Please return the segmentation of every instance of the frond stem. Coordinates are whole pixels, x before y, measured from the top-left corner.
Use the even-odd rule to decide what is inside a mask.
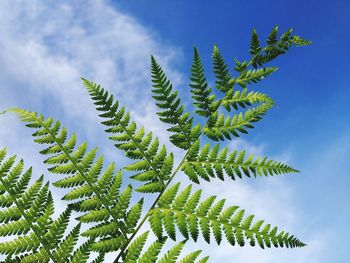
[[[149,215],[150,215],[149,212],[154,209],[158,202],[160,198],[167,188],[185,161],[186,160],[187,152],[185,155],[178,166],[169,179],[164,188],[159,194],[153,203],[149,210],[149,211],[144,217],[137,227],[132,235],[127,241],[120,252],[117,257],[114,261],[114,263],[118,263],[120,258],[123,254],[130,243],[145,222]]]

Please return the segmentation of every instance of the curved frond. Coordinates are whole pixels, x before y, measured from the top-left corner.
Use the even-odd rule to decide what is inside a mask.
[[[180,169],[188,176],[190,180],[196,183],[199,183],[199,177],[209,182],[211,178],[218,178],[224,181],[224,174],[228,175],[231,179],[235,180],[237,177],[242,178],[242,176],[252,177],[274,175],[298,172],[299,171],[286,164],[269,159],[266,157],[260,157],[256,158],[251,154],[247,156],[244,150],[240,152],[236,150],[228,154],[228,148],[226,147],[220,151],[220,145],[218,144],[211,148],[209,143],[205,144],[200,150],[200,143],[198,139],[191,148],[184,163]]]
[[[263,93],[253,91],[249,92],[246,88],[241,91],[240,90],[234,91],[236,90],[232,89],[227,92],[225,97],[221,100],[221,104],[227,111],[231,111],[231,109],[237,110],[240,108],[244,108],[252,106],[255,104],[269,103],[273,104],[273,101],[270,97]]]
[[[215,141],[222,140],[226,138],[230,140],[232,135],[236,137],[240,137],[240,133],[248,134],[248,129],[254,128],[253,123],[257,122],[262,119],[262,118],[273,105],[273,100],[266,100],[259,105],[255,107],[249,108],[245,113],[239,112],[232,116],[225,117],[225,114],[219,114],[217,110],[210,118],[206,127],[203,128],[203,133],[209,138]],[[234,100],[231,102],[227,102],[226,107],[235,104]]]
[[[217,45],[214,45],[213,51],[212,54],[214,71],[216,79],[215,84],[216,82],[216,88],[221,91],[225,93],[233,87],[232,83],[230,83],[231,78],[231,74],[229,73],[229,69],[222,56]]]
[[[195,112],[200,116],[209,117],[213,111],[212,104],[215,98],[215,96],[212,92],[211,88],[209,88],[204,74],[204,70],[200,56],[196,47],[194,49],[193,63],[191,69],[191,78],[190,76],[191,83],[189,84],[191,88],[192,98],[194,101],[194,105],[198,108]]]
[[[145,133],[144,128],[137,129],[136,123],[130,120],[130,113],[126,112],[124,107],[119,108],[119,102],[113,100],[113,95],[109,95],[108,91],[96,84],[87,80],[83,79],[84,84],[93,100],[97,110],[101,112],[99,116],[106,119],[101,123],[107,127],[106,132],[112,134],[110,138],[118,149],[125,151],[126,156],[137,161],[124,168],[127,170],[136,172],[130,177],[145,184],[136,189],[136,191],[149,193],[161,192],[164,188],[166,182],[169,178],[173,167],[173,153],[168,154],[165,145],[160,146],[158,137],[154,139],[152,133]]]
[[[238,77],[230,79],[229,82],[230,85],[239,84],[241,87],[246,88],[248,84],[252,83],[256,83],[262,80],[270,75],[274,72],[277,71],[277,67],[264,67],[266,68],[262,68],[249,70],[242,71],[241,73]]]
[[[191,185],[186,188],[173,199],[165,198],[171,196],[178,191],[180,183],[171,186],[164,196],[165,196],[159,206],[150,211],[149,219],[151,223],[151,228],[157,236],[162,236],[164,231],[170,238],[175,239],[179,232],[173,230],[177,228],[186,239],[190,237],[196,242],[200,232],[206,242],[210,243],[212,236],[219,245],[222,241],[224,236],[230,244],[244,246],[247,240],[252,247],[257,243],[261,248],[271,247],[271,244],[276,247],[281,247],[285,246],[291,248],[304,246],[305,244],[295,237],[284,231],[278,231],[276,226],[273,228],[262,220],[253,222],[254,216],[250,215],[246,216],[245,211],[236,206],[224,207],[225,200],[215,201],[217,196],[212,196],[202,201],[200,200],[201,190],[191,193]],[[160,233],[158,228],[155,230],[152,221],[157,221],[161,226]],[[169,227],[170,223],[173,227]]]
[[[46,119],[41,115],[18,108],[9,110],[20,117],[27,126],[38,130],[32,135],[35,137],[34,141],[47,147],[40,152],[49,157],[44,161],[49,167],[48,169],[51,173],[64,175],[64,179],[57,181],[54,185],[61,188],[70,188],[70,191],[62,198],[65,200],[75,200],[76,202],[70,206],[78,211],[85,213],[77,218],[81,223],[100,223],[86,230],[82,235],[93,238],[99,237],[90,247],[95,251],[104,253],[118,250],[123,243],[128,239],[128,234],[133,231],[132,224],[126,225],[126,221],[130,212],[133,208],[129,208],[130,204],[132,191],[131,186],[127,186],[124,190],[120,190],[122,182],[122,176],[121,172],[115,173],[114,163],[110,164],[103,172],[103,156],[97,157],[97,147],[89,151],[86,143],[77,146],[76,137],[74,134],[69,138],[67,136],[67,130],[61,127],[60,121],[55,121],[51,118]],[[133,222],[133,227],[140,216],[140,214],[134,213]],[[142,203],[135,204],[140,209]],[[118,236],[117,243],[114,236]]]
[[[53,220],[54,206],[52,196],[48,189],[48,184],[43,184],[43,176],[36,180],[29,188],[27,185],[32,173],[31,168],[23,173],[23,161],[16,162],[14,156],[5,160],[6,154],[6,148],[0,151],[0,185],[3,190],[0,194],[0,200],[6,198],[6,208],[1,210],[2,218],[0,226],[0,237],[13,236],[12,240],[0,242],[0,254],[7,255],[7,262],[70,262],[70,260],[79,249],[74,251],[74,247],[76,243],[79,233],[79,226],[75,227],[74,234],[68,234],[64,240],[63,238],[67,228],[71,212],[70,208],[66,209],[58,218],[57,220]],[[84,253],[85,257],[89,258],[90,248],[85,248]],[[71,236],[74,236],[73,240],[67,244]]]
[[[256,55],[261,51],[262,47],[261,47],[258,35],[256,30],[255,28],[252,32],[251,38],[250,47],[249,53],[254,56],[255,55]]]
[[[151,60],[151,65],[153,89],[152,88],[153,97],[156,101],[156,105],[162,110],[157,113],[161,121],[171,125],[172,127],[167,130],[173,133],[170,137],[170,141],[179,148],[187,150],[200,134],[200,126],[199,124],[193,127],[193,119],[188,112],[184,112],[185,110],[184,105],[182,105],[177,91],[173,91],[172,85],[166,76],[163,70],[152,55]]]
[[[252,35],[251,44],[251,48],[250,53],[254,56],[249,63],[255,68],[261,66],[273,60],[283,54],[284,54],[293,46],[299,47],[304,46],[311,44],[311,42],[301,38],[300,36],[292,36],[292,29],[287,30],[286,32],[282,34],[278,40],[278,28],[277,26],[273,28],[266,41],[267,42],[267,46],[263,48],[260,45],[258,41],[258,36],[256,31],[254,28]]]

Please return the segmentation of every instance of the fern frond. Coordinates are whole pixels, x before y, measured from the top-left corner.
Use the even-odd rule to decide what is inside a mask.
[[[196,47],[194,49],[193,63],[191,69],[191,78],[190,76],[191,83],[189,84],[191,88],[192,98],[194,101],[194,105],[198,108],[195,112],[201,116],[208,117],[212,114],[213,110],[212,108],[212,104],[215,98],[215,96],[212,92],[211,88],[209,88],[204,74],[204,70],[200,56]]]
[[[196,242],[200,232],[206,242],[210,243],[212,235],[218,245],[222,242],[223,235],[231,245],[237,244],[243,247],[248,240],[252,247],[257,243],[261,248],[271,247],[271,244],[276,247],[301,247],[305,245],[300,240],[286,232],[282,231],[278,232],[277,227],[271,228],[270,224],[265,224],[263,220],[253,223],[254,215],[245,216],[245,210],[239,210],[239,206],[224,207],[225,200],[215,201],[217,196],[212,196],[200,202],[201,190],[191,193],[191,185],[186,188],[172,200],[162,201],[159,206],[151,210],[149,217],[150,222],[157,221],[170,238],[178,232],[169,232],[169,228],[165,224],[170,221],[178,228],[180,233],[186,238],[189,238],[182,233],[189,233],[191,238]],[[164,196],[171,196],[179,190],[180,183],[171,186],[168,191],[164,193]],[[158,229],[154,229],[154,225],[150,224],[152,229],[159,236]]]
[[[22,174],[23,168],[23,161],[15,162],[15,155],[4,161],[6,154],[6,148],[0,151],[0,185],[3,190],[0,194],[0,198],[6,196],[6,209],[0,210],[3,216],[2,220],[3,224],[0,224],[0,237],[13,235],[17,236],[11,240],[0,243],[0,254],[7,255],[7,262],[65,262],[69,262],[70,258],[77,252],[73,250],[79,234],[79,227],[75,228],[74,233],[74,241],[67,246],[67,241],[72,234],[68,234],[65,241],[62,239],[67,228],[71,212],[70,208],[66,209],[56,220],[52,220],[52,216],[54,212],[53,200],[51,194],[48,190],[48,184],[43,185],[43,178],[42,176],[29,187],[27,185],[31,178],[32,170],[30,169]],[[90,252],[90,248],[85,248],[84,256],[88,258]],[[64,250],[60,252],[64,247],[69,248]]]
[[[173,262],[174,263],[178,262],[181,263],[193,263],[197,262],[199,263],[208,261],[208,257],[203,258],[200,261],[196,261],[202,251],[196,251],[189,254],[177,261],[183,248],[185,244],[185,241],[177,243],[170,249],[158,260],[161,253],[161,249],[165,243],[166,239],[158,240],[152,243],[143,254],[142,251],[146,242],[149,232],[149,230],[140,235],[132,242],[128,248],[128,251],[123,262],[126,263],[156,263],[169,263]]]
[[[118,149],[125,151],[126,156],[137,161],[124,168],[127,170],[137,172],[130,177],[145,184],[135,190],[135,191],[152,193],[161,192],[164,188],[166,182],[169,178],[173,167],[173,153],[168,154],[165,145],[160,146],[158,137],[154,139],[152,133],[145,134],[144,128],[138,129],[136,123],[130,120],[130,113],[126,112],[124,107],[119,108],[119,102],[113,100],[113,95],[109,95],[108,91],[93,82],[83,79],[83,82],[93,100],[97,110],[101,112],[99,116],[106,119],[101,123],[107,127],[106,132],[113,134],[110,138]]]
[[[249,53],[254,56],[255,55],[256,55],[261,51],[262,47],[261,47],[258,35],[256,30],[255,28],[252,32],[250,45],[250,49]]]
[[[226,92],[233,87],[232,83],[230,83],[231,78],[231,74],[229,73],[229,69],[222,56],[217,45],[214,45],[213,51],[212,54],[214,71],[216,79],[215,84],[216,82],[216,88],[221,91],[225,93]]]
[[[228,148],[226,147],[220,151],[220,145],[218,144],[211,148],[209,143],[205,144],[200,150],[200,143],[198,139],[191,148],[181,169],[189,178],[192,182],[199,183],[199,177],[209,182],[211,178],[218,178],[224,181],[224,174],[228,175],[231,179],[235,180],[237,177],[242,178],[242,176],[252,177],[274,175],[298,172],[299,171],[286,164],[269,159],[266,157],[262,158],[262,157],[255,158],[251,154],[247,156],[244,150],[239,152],[236,150],[228,154]]]
[[[240,112],[232,116],[225,117],[225,114],[219,114],[217,110],[211,117],[208,122],[207,126],[203,128],[203,133],[209,138],[216,141],[219,140],[223,140],[226,138],[230,140],[232,135],[236,137],[240,137],[240,133],[248,134],[247,128],[248,129],[254,128],[253,123],[257,122],[262,119],[262,118],[273,105],[273,100],[265,100],[259,105],[255,107],[250,108],[244,113]],[[234,105],[236,103],[233,101],[231,102],[227,102],[226,106],[230,105],[228,104]]]
[[[255,69],[251,70],[243,71],[241,73],[238,77],[230,79],[228,84],[232,86],[237,83],[237,85],[238,83],[241,87],[246,88],[248,83],[249,85],[251,82],[256,83],[267,77],[277,70],[277,68],[275,67],[264,67],[266,68]]]
[[[172,125],[173,127],[166,129],[174,134],[170,136],[170,141],[179,148],[187,150],[200,134],[200,126],[199,124],[193,127],[193,119],[188,112],[185,112],[184,105],[182,105],[177,91],[173,91],[172,85],[166,76],[163,70],[152,55],[151,60],[151,65],[153,89],[152,88],[153,97],[156,101],[156,105],[162,110],[157,113],[162,122]]]
[[[99,237],[90,247],[95,251],[103,253],[118,250],[123,243],[128,239],[128,235],[133,229],[126,226],[126,221],[128,216],[131,197],[131,186],[126,187],[123,191],[120,191],[122,180],[122,175],[120,171],[115,175],[114,163],[110,164],[103,172],[103,156],[97,157],[97,147],[89,151],[86,143],[77,146],[75,134],[68,138],[66,129],[61,127],[61,123],[50,118],[46,119],[41,115],[18,108],[9,110],[16,114],[25,122],[27,126],[38,130],[32,135],[35,137],[34,141],[41,144],[45,144],[47,148],[40,152],[48,157],[44,162],[49,165],[48,169],[51,173],[66,175],[65,179],[53,184],[58,187],[71,188],[70,192],[65,195],[63,199],[68,200],[76,200],[76,202],[70,206],[77,211],[85,213],[77,218],[81,223],[100,223],[99,225],[93,226],[82,234],[92,238]],[[115,228],[110,233],[106,232],[106,225],[109,225],[109,231],[113,227]],[[109,235],[112,233],[119,237],[116,243],[114,236]],[[132,220],[138,221],[137,214]],[[135,205],[139,208],[142,203],[138,203]]]
[[[19,108],[7,110],[17,115],[30,128],[35,129],[33,136],[35,142],[44,146],[40,153],[47,157],[44,162],[50,172],[62,177],[52,185],[69,190],[62,199],[70,202],[66,210],[55,219],[51,218],[55,211],[54,202],[47,183],[43,184],[43,176],[30,185],[31,169],[23,173],[23,161],[16,162],[15,157],[6,158],[6,150],[0,150],[0,237],[14,235],[13,239],[0,243],[0,253],[6,256],[5,262],[45,262],[64,263],[87,262],[91,251],[98,252],[92,263],[102,263],[107,253],[119,251],[113,263],[128,262],[142,263],[155,262],[206,263],[209,257],[199,258],[201,251],[195,251],[181,258],[180,254],[188,238],[197,241],[201,236],[208,244],[214,239],[218,245],[225,239],[232,245],[244,246],[248,241],[252,247],[257,244],[261,247],[301,247],[306,245],[296,237],[267,224],[262,220],[254,221],[254,215],[246,215],[245,211],[237,206],[225,207],[225,200],[217,200],[215,195],[202,200],[200,190],[192,192],[192,184],[179,192],[180,184],[171,185],[174,178],[180,169],[194,182],[199,183],[201,179],[208,180],[217,177],[222,180],[228,175],[231,179],[282,174],[298,171],[286,164],[236,151],[229,153],[227,147],[220,150],[220,146],[200,145],[200,138],[202,134],[215,141],[238,137],[252,128],[254,123],[260,120],[275,103],[266,94],[248,90],[248,85],[262,81],[278,69],[265,64],[287,52],[292,46],[307,46],[310,42],[292,34],[292,29],[278,37],[278,26],[266,38],[266,46],[262,46],[256,30],[252,32],[249,53],[253,56],[247,61],[235,60],[234,70],[239,74],[233,77],[216,44],[212,54],[216,88],[225,94],[217,100],[208,85],[199,53],[195,47],[191,70],[190,87],[196,114],[206,118],[205,125],[194,125],[192,116],[187,112],[178,94],[153,56],[151,60],[153,96],[159,109],[158,115],[161,121],[169,125],[170,141],[176,146],[187,151],[175,169],[174,157],[158,139],[131,120],[130,115],[109,92],[93,82],[83,79],[85,85],[113,142],[118,149],[123,150],[132,163],[123,168],[133,173],[131,177],[141,183],[135,191],[158,194],[146,213],[142,213],[143,199],[135,202],[132,197],[133,189],[131,185],[123,186],[121,170],[117,173],[113,162],[105,167],[103,155],[99,157],[97,148],[90,149],[87,143],[78,144],[76,134],[70,135],[60,122]],[[149,232],[138,234],[147,220],[157,240],[145,249]],[[185,238],[162,255],[161,250],[167,239],[175,240]],[[72,211],[78,212],[78,224],[66,235]],[[79,235],[87,239],[81,246],[77,246]],[[90,224],[84,232],[80,233],[82,223]],[[243,89],[235,89],[239,84]],[[227,110],[222,113],[221,106]]]
[[[224,98],[222,99],[221,104],[227,111],[231,111],[231,107],[232,108],[238,111],[239,107],[244,108],[251,106],[255,104],[268,103],[273,103],[273,101],[270,97],[263,93],[252,91],[248,93],[248,91],[246,88],[241,91],[239,90],[235,91],[234,89],[229,90],[226,94]]]
[[[266,41],[267,42],[267,46],[263,48],[259,47],[257,41],[258,37],[256,31],[257,30],[253,30],[251,44],[251,53],[253,56],[249,63],[255,68],[263,65],[273,60],[283,54],[284,54],[293,46],[299,47],[309,45],[311,44],[311,42],[301,38],[300,36],[292,36],[292,29],[287,30],[286,32],[282,34],[278,40],[278,28],[277,26],[273,28]]]

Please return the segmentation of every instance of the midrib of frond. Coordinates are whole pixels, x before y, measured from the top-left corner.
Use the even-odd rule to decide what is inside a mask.
[[[198,164],[205,165],[209,164],[214,165],[221,165],[223,166],[227,165],[231,167],[235,167],[239,168],[240,167],[248,169],[250,169],[250,168],[258,170],[259,169],[277,169],[280,171],[284,171],[297,172],[299,171],[290,167],[278,167],[276,163],[274,163],[270,165],[268,165],[268,163],[262,165],[258,163],[250,163],[252,164],[247,163],[227,162],[228,161],[223,162],[217,161],[185,161],[183,165],[190,164]]]
[[[3,179],[1,175],[0,177],[0,180],[1,184],[5,187],[6,191],[13,202],[17,207],[29,226],[32,230],[36,237],[39,241],[43,247],[45,251],[52,260],[55,263],[60,263],[56,259],[51,252],[51,250],[47,247],[46,242],[44,242],[40,235],[36,230],[36,229],[33,225],[32,221],[28,218],[22,206],[18,203],[16,198],[14,197],[10,188],[7,184]]]
[[[148,213],[145,215],[139,224],[136,228],[134,232],[129,238],[122,249],[121,250],[117,257],[113,262],[114,263],[119,263],[119,260],[125,250],[136,235],[139,230],[140,230],[142,226],[146,221],[150,214],[150,210],[151,212],[153,208],[154,209],[162,195],[170,184],[173,179],[185,161],[188,154],[188,150],[185,155],[181,161],[176,169],[175,169],[170,178],[165,185],[164,189],[159,194],[151,206]]]
[[[88,178],[82,170],[81,168],[76,161],[69,153],[56,137],[40,118],[37,118],[35,115],[35,120],[39,122],[42,127],[46,130],[51,137],[64,153],[79,173],[85,180],[89,186],[96,195],[115,222],[118,224],[119,222],[110,208],[107,201],[104,199],[98,190],[98,188],[94,187],[92,183],[90,182]],[[123,234],[126,236],[124,232]]]
[[[193,213],[185,212],[183,211],[170,208],[166,208],[158,207],[159,208],[154,208],[148,212],[149,215],[156,211],[165,212],[172,212],[176,214],[181,214],[187,216],[194,216],[199,219],[209,220],[211,222],[230,227],[234,228],[238,230],[241,230],[247,233],[251,233],[256,234],[273,239],[278,238],[274,235],[273,234],[272,236],[270,232],[266,233],[264,233],[261,231],[255,231],[250,228],[251,227],[245,228],[243,227],[238,224],[231,224],[226,221],[221,221],[217,219],[204,216]]]

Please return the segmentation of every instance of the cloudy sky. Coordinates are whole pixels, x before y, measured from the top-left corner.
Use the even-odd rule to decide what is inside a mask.
[[[349,195],[350,113],[348,104],[350,100],[350,71],[348,63],[350,40],[350,1],[300,1],[175,1],[145,0],[113,1],[27,1],[5,0],[0,2],[0,111],[10,107],[18,106],[60,119],[69,130],[78,132],[81,143],[88,139],[90,146],[97,145],[108,161],[116,161],[120,169],[125,163],[122,153],[116,151],[106,138],[79,77],[84,77],[98,82],[111,91],[132,113],[134,119],[159,136],[163,143],[168,143],[165,128],[154,116],[155,109],[150,93],[150,54],[154,54],[165,69],[169,77],[185,98],[186,107],[192,111],[188,85],[189,69],[191,64],[193,45],[198,47],[202,56],[209,82],[213,82],[210,53],[215,42],[232,68],[234,58],[247,59],[251,29],[256,28],[263,39],[276,24],[283,31],[293,26],[295,33],[313,41],[312,46],[296,49],[274,63],[280,70],[255,88],[267,93],[276,101],[276,105],[248,136],[226,143],[232,149],[244,149],[253,154],[266,156],[292,164],[302,173],[267,178],[247,179],[237,182],[227,181],[201,185],[207,196],[215,194],[228,199],[227,204],[238,205],[257,216],[294,234],[309,245],[301,249],[268,249],[232,247],[226,244],[219,247],[201,242],[191,245],[191,250],[201,248],[211,257],[211,262],[260,263],[294,262],[299,263],[348,262],[350,228],[348,222],[350,215]],[[43,157],[38,154],[39,147],[33,143],[29,131],[12,115],[0,115],[0,147],[7,147],[9,152],[23,158],[28,166],[33,166],[36,174],[45,173],[52,180],[42,164]],[[63,195],[59,190],[52,189],[57,200]],[[65,204],[59,201],[57,209],[63,209]],[[179,156],[184,152],[171,148]],[[178,180],[183,180],[184,175],[178,174]]]

